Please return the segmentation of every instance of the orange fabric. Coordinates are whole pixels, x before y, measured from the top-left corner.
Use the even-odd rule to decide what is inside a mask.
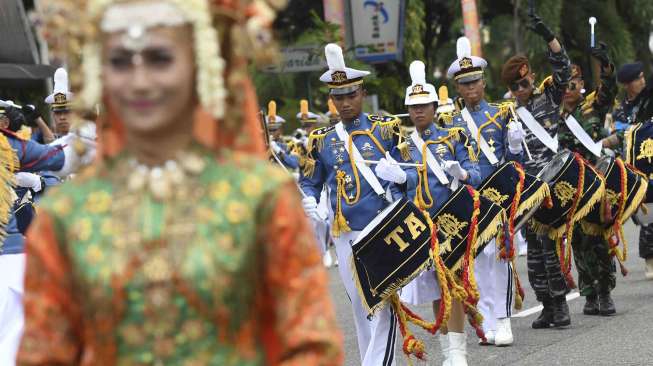
[[[255,351],[255,336],[259,336],[262,341],[268,365],[290,366],[309,365],[342,365],[342,334],[337,328],[334,310],[329,297],[326,273],[322,266],[311,228],[302,210],[298,193],[293,183],[289,183],[277,192],[276,199],[268,200],[270,218],[267,226],[260,227],[258,240],[262,249],[260,286],[257,291],[258,314],[253,314],[250,320],[239,324],[235,347],[244,354]],[[25,331],[18,357],[18,365],[97,365],[112,359],[116,353],[116,344],[109,331],[105,330],[96,315],[82,313],[81,309],[85,308],[84,297],[75,286],[74,269],[67,260],[65,242],[59,241],[69,236],[73,227],[58,221],[47,212],[41,211],[37,216],[28,234],[26,245],[27,263],[24,301],[26,318]],[[113,305],[117,314],[103,314],[103,320],[119,314],[125,299]],[[207,321],[216,321],[207,316]]]
[[[335,313],[328,292],[328,280],[315,244],[313,230],[303,212],[297,189],[293,184],[288,184],[279,192],[278,197],[285,197],[278,201],[271,215],[275,218],[261,234],[266,257],[263,301],[268,297],[273,301],[265,305],[271,316],[263,316],[267,320],[263,327],[263,332],[268,365],[296,366],[311,365],[341,365],[343,361],[342,346],[342,336],[337,328]]]
[[[258,104],[256,95],[250,79],[245,77],[237,90],[242,94],[243,105],[237,108],[227,108],[227,110],[237,111],[242,114],[242,123],[238,123],[238,128],[227,128],[221,121],[217,121],[200,107],[197,108],[193,119],[193,136],[197,141],[211,150],[226,149],[243,152],[262,157],[266,157],[266,149],[259,119]],[[104,103],[107,109],[106,118],[99,118],[98,139],[98,148],[102,157],[114,157],[124,149],[126,137],[124,125],[111,105],[105,98]]]

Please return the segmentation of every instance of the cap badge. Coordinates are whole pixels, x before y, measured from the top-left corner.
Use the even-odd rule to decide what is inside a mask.
[[[332,80],[335,83],[342,83],[347,81],[347,76],[345,72],[343,71],[336,71],[331,74]]]
[[[54,103],[59,104],[66,103],[67,99],[66,100],[66,95],[63,93],[56,93],[54,96]]]
[[[459,61],[459,65],[461,69],[465,69],[473,67],[473,64],[471,58],[467,57],[464,57]]]
[[[417,84],[412,87],[412,93],[416,94],[420,94],[424,92],[423,85],[419,84]]]

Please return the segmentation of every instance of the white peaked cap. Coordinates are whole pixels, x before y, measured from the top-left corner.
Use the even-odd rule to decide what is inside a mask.
[[[309,111],[306,114],[306,118],[304,119],[319,119],[320,117],[321,116],[317,114]],[[301,120],[302,118],[303,120],[302,114],[300,111],[298,114],[297,112],[296,118]]]
[[[433,103],[438,100],[437,92],[434,86],[426,82],[425,64],[421,61],[417,60],[411,63],[409,67],[410,76],[412,81],[410,86],[406,88],[405,101],[405,105],[413,105]]]
[[[457,59],[453,61],[448,70],[447,74],[448,78],[453,78],[457,81],[462,82],[467,82],[477,80],[481,78],[484,70],[487,65],[487,61],[480,57],[471,55],[471,43],[467,37],[463,36],[463,37],[458,38],[456,46]]]
[[[329,69],[320,76],[320,81],[327,83],[330,89],[332,94],[347,94],[357,90],[358,86],[364,81],[361,79],[371,73],[367,71],[358,70],[346,67],[343,52],[341,47],[334,43],[330,43],[325,46],[325,55],[327,63]]]
[[[60,94],[64,94],[66,101],[71,101],[73,94],[69,91],[68,72],[63,68],[58,68],[55,72],[53,77],[54,81],[54,86],[52,94],[45,98],[45,102],[49,104],[55,104],[55,95]]]
[[[271,124],[281,124],[286,122],[286,120],[282,117],[280,115],[276,115],[275,117],[275,121]],[[270,124],[269,117],[267,114],[265,117],[265,122],[268,124]]]

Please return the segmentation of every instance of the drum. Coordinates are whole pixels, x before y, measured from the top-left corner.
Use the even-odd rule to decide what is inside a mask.
[[[538,178],[548,183],[551,195],[552,207],[540,207],[529,221],[531,227],[536,233],[547,234],[552,239],[558,239],[564,236],[565,232],[576,222],[587,216],[592,208],[601,200],[605,188],[603,179],[593,166],[585,161],[579,154],[566,150],[561,150],[552,159],[538,174]]]
[[[430,262],[430,252],[431,232],[428,219],[413,203],[406,198],[402,198],[388,206],[362,231],[353,243],[351,264],[354,269],[354,280],[364,305],[371,315],[383,306],[385,300],[418,275]]]
[[[624,139],[626,154],[625,162],[632,165],[637,169],[646,175],[647,179],[653,179],[653,123],[650,121],[646,121],[648,122],[635,124],[629,127],[624,134]],[[653,201],[653,197],[651,197],[649,201]],[[646,202],[649,202],[648,197]]]
[[[474,256],[482,251],[486,244],[497,235],[505,220],[505,211],[498,205],[486,198],[469,186],[463,185],[456,190],[435,214],[432,218],[438,229],[437,233],[440,246],[440,256],[448,269],[455,271],[461,270],[462,263],[469,244],[473,245],[469,250]],[[479,211],[475,214],[474,208],[478,204]],[[475,236],[471,238],[473,242],[469,243],[470,235]],[[476,220],[476,226],[473,225]]]
[[[482,196],[489,199],[496,204],[501,206],[505,211],[508,216],[509,223],[513,228],[513,232],[520,229],[516,226],[524,217],[528,217],[530,211],[536,210],[549,195],[549,187],[545,182],[538,178],[525,172],[519,163],[510,161],[503,164],[492,174],[485,179],[481,184],[478,189]],[[515,205],[518,208],[513,212],[512,210]]]
[[[648,185],[648,180],[646,176],[629,165],[625,164],[620,158],[616,158],[605,156],[597,161],[595,169],[603,175],[605,183],[605,192],[600,203],[594,207],[586,217],[581,221],[581,227],[586,234],[593,235],[601,235],[605,233],[609,233],[612,226],[616,223],[622,225],[634,212],[638,208],[645,197]]]

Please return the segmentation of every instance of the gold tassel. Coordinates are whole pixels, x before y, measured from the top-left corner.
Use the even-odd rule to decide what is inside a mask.
[[[316,161],[313,159],[308,157],[304,159],[303,170],[303,175],[308,178],[312,178],[314,174],[316,165]]]
[[[15,181],[14,172],[19,169],[19,162],[18,157],[14,151],[7,138],[4,134],[0,133],[0,220],[0,254],[6,235],[5,228],[10,218],[13,205],[13,198],[15,194],[13,190],[15,185]]]
[[[343,195],[346,195],[345,186],[345,172],[340,170],[336,173],[337,189],[337,198],[336,211],[333,222],[332,227],[332,236],[337,239],[341,233],[351,231],[351,228],[348,226],[346,218],[344,216],[342,209],[342,201]]]
[[[401,158],[405,161],[410,161],[411,159],[408,143],[405,142],[400,144],[397,147],[400,152]]]

